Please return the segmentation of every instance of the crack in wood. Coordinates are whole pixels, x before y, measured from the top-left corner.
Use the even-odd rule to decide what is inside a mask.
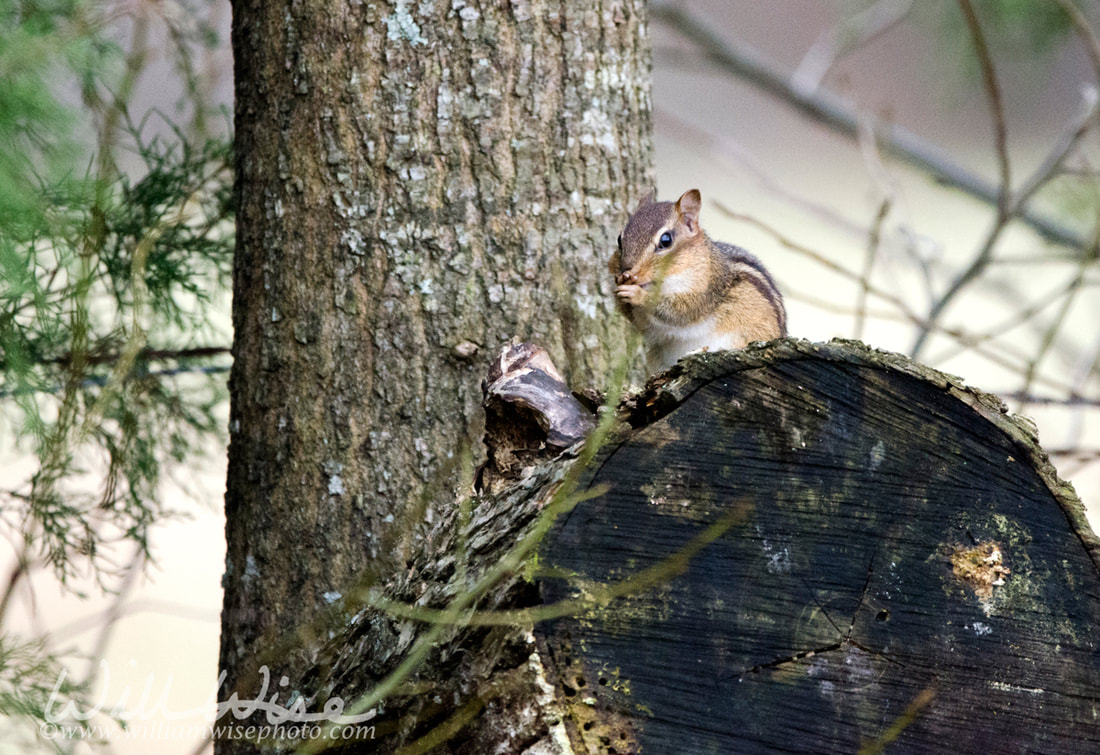
[[[739,681],[745,674],[754,674],[766,669],[778,668],[790,663],[794,663],[822,654],[841,649],[847,643],[844,641],[840,641],[831,644],[798,653],[754,666],[749,669],[738,674]]]
[[[851,622],[845,635],[844,640],[850,642],[860,610],[863,606],[869,587],[871,579],[874,573],[873,565],[879,550],[877,545],[872,554],[863,585],[855,608],[853,612]]]
[[[852,640],[845,638],[839,641],[756,665],[735,675],[739,681],[746,675],[755,674],[767,669],[781,668],[786,665],[810,659],[818,655],[822,655],[840,650],[847,647],[853,647],[863,652],[899,667],[904,667],[904,664],[886,654]]]
[[[801,579],[803,584],[809,592],[812,600],[822,614],[838,634],[843,634],[843,630],[832,620],[824,606],[817,598],[816,592],[813,588],[805,579]]]

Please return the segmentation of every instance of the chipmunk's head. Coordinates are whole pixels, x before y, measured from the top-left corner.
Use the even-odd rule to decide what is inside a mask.
[[[618,248],[610,260],[609,268],[617,283],[638,282],[641,286],[652,281],[659,270],[667,270],[678,251],[701,240],[703,235],[699,225],[701,194],[696,188],[686,192],[675,202],[657,202],[653,193],[641,200],[618,239]]]

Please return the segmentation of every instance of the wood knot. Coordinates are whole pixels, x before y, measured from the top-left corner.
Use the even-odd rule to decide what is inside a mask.
[[[972,589],[979,598],[988,599],[992,597],[994,588],[1004,585],[1006,576],[1011,572],[1004,564],[1001,546],[993,541],[986,541],[969,548],[960,546],[952,550],[950,557],[954,575]]]

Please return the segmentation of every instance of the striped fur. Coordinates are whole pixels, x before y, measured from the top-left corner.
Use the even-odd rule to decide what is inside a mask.
[[[757,257],[739,247],[710,240],[698,224],[701,199],[698,190],[690,190],[674,203],[644,199],[628,222],[608,266],[617,283],[616,296],[619,307],[643,334],[654,368],[665,369],[692,351],[742,348],[750,342],[786,336],[786,315],[782,297],[774,280]]]

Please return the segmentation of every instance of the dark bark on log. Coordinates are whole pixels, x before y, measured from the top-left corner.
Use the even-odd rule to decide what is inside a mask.
[[[430,751],[471,753],[849,751],[893,740],[890,751],[1083,752],[1100,745],[1095,716],[1100,709],[1100,547],[1070,486],[1058,479],[1027,422],[1008,415],[998,400],[907,359],[848,342],[817,344],[786,340],[735,352],[692,357],[654,381],[622,410],[623,429],[586,471],[582,487],[607,491],[576,506],[542,542],[536,569],[509,572],[435,641],[430,655],[377,710],[377,736],[363,752],[396,751],[426,734],[437,737]],[[512,471],[520,482],[475,500],[463,548],[457,518],[441,525],[408,574],[377,591],[331,646],[316,675],[321,695],[351,700],[383,679],[434,626],[384,601],[444,608],[528,534],[569,471],[576,447],[559,458]],[[541,602],[568,615],[547,621],[548,613],[508,613],[487,627],[492,612]]]

